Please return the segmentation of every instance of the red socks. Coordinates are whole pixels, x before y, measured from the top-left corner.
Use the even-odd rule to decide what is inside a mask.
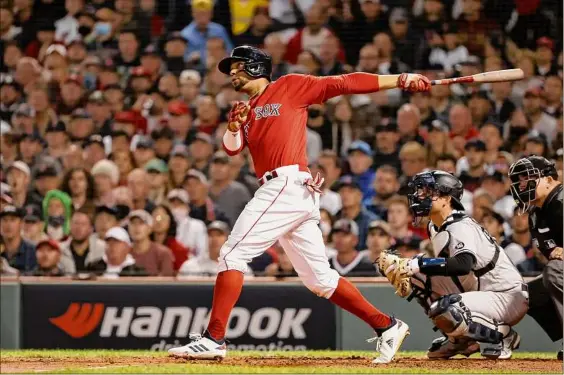
[[[230,314],[240,295],[242,289],[244,276],[241,272],[234,270],[228,270],[218,274],[216,280],[213,299],[212,308],[209,324],[207,330],[211,337],[217,340],[224,339]]]
[[[337,287],[330,300],[337,305],[347,311],[353,314],[364,321],[377,331],[384,329],[390,326],[392,322],[391,318],[377,309],[365,299],[357,288],[350,282],[344,278],[341,277]]]

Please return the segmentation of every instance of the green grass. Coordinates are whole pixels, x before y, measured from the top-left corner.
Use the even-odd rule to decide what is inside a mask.
[[[551,373],[562,373],[562,367],[554,361],[554,353],[514,353],[514,360],[491,362],[491,366],[474,366],[486,362],[481,360],[425,361],[423,352],[403,352],[397,357],[405,359],[390,365],[371,367],[369,359],[374,356],[374,352],[346,351],[271,352],[229,352],[229,360],[225,362],[203,362],[185,361],[169,358],[165,352],[101,350],[1,350],[0,354],[1,372],[24,371],[30,373],[120,373],[160,374],[170,373],[259,374],[271,373],[284,374],[321,374],[410,373],[442,373],[446,374],[465,373],[493,373],[497,374],[508,373],[534,373],[525,361],[544,359],[550,368],[536,372]],[[279,359],[286,362],[273,366],[273,362]],[[267,357],[262,364],[261,357]],[[26,366],[19,368],[20,363]],[[302,361],[296,365],[295,361]]]

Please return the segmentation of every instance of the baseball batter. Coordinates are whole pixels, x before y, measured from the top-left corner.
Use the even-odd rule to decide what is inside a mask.
[[[243,276],[249,262],[276,242],[280,242],[302,281],[312,292],[329,300],[363,320],[376,332],[376,347],[380,354],[373,363],[387,363],[392,360],[409,330],[405,323],[383,313],[370,304],[353,284],[340,277],[337,272],[329,267],[321,232],[318,226],[320,217],[319,204],[322,180],[318,175],[314,178],[310,175],[306,153],[306,123],[308,106],[341,95],[367,93],[398,87],[408,91],[426,91],[430,89],[430,81],[419,74],[379,75],[364,73],[352,73],[339,76],[321,77],[290,74],[271,83],[272,66],[270,56],[257,48],[241,45],[233,50],[230,57],[223,59],[218,66],[219,70],[230,77],[234,88],[249,95],[249,103],[238,103],[230,111],[227,130],[223,138],[223,147],[231,156],[248,147],[261,186],[240,215],[226,243],[221,249],[219,271],[215,284],[213,302],[209,325],[203,335],[191,335],[191,342],[184,346],[168,350],[172,355],[190,358],[222,358],[226,356],[225,334],[230,314],[239,297],[243,284]]]
[[[495,359],[508,359],[519,345],[520,337],[511,327],[519,322],[527,312],[528,306],[527,286],[516,268],[496,242],[483,227],[465,213],[461,202],[463,185],[456,177],[446,172],[436,170],[417,174],[409,185],[413,191],[408,197],[413,216],[420,219],[426,217],[430,219],[428,229],[434,251],[434,258],[417,257],[413,259],[403,259],[386,252],[378,260],[379,266],[396,287],[401,296],[416,297],[436,326],[445,336],[434,341],[428,353],[428,358],[449,358],[457,354],[469,355],[481,350],[482,356]]]

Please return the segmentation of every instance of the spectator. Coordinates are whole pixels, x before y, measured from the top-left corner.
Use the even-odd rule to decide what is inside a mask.
[[[274,33],[269,33],[264,39],[264,48],[266,52],[270,54],[272,61],[272,79],[275,80],[281,77],[289,72],[290,66],[283,58],[286,52],[286,45],[280,36]]]
[[[37,164],[32,172],[33,178],[35,182],[35,190],[32,191],[30,199],[32,203],[42,204],[41,203],[47,192],[58,188],[60,184],[60,176],[62,173],[60,165],[57,161],[49,157],[45,157]]]
[[[61,258],[61,249],[59,243],[51,238],[38,243],[36,247],[36,254],[37,266],[32,270],[26,273],[27,276],[47,276],[51,277],[64,276],[64,273],[58,265]]]
[[[436,85],[432,87],[430,92],[431,96],[431,107],[434,113],[437,118],[445,123],[449,123],[449,116],[451,108],[453,104],[450,97],[451,95],[451,90],[449,85]],[[437,80],[445,77],[442,75],[437,75]]]
[[[188,193],[184,189],[178,188],[170,190],[167,196],[167,207],[169,207],[175,219],[176,223],[183,221],[189,214],[190,207],[189,206],[190,199]]]
[[[536,63],[536,68],[535,75],[543,77],[546,77],[550,75],[558,75],[557,66],[554,57],[554,44],[553,40],[547,37],[542,37],[537,40],[536,46],[537,46],[535,55]]]
[[[44,231],[44,223],[42,219],[42,215],[41,210],[38,206],[32,204],[27,206],[24,208],[25,214],[23,218],[22,237],[28,242],[35,246],[41,241],[49,239],[47,235]]]
[[[88,270],[100,276],[108,278],[115,278],[127,276],[147,276],[146,272],[141,266],[137,265],[134,258],[131,254],[132,250],[132,243],[127,231],[120,227],[113,227],[106,232],[104,239],[106,243],[106,247],[104,257],[97,262],[90,265]]]
[[[432,47],[429,55],[428,62],[431,66],[437,65],[442,66],[444,70],[450,73],[454,71],[457,64],[463,63],[468,59],[469,55],[467,48],[459,42],[461,42],[456,25],[454,24],[445,23],[440,30],[433,31],[429,31],[430,35],[432,35],[427,41],[430,45]],[[427,2],[438,2],[432,0]]]
[[[457,21],[457,25],[460,31],[462,42],[467,47],[470,54],[482,56],[483,54],[486,39],[479,36],[484,35],[491,34],[499,30],[499,25],[494,21],[487,18],[483,13],[483,5],[480,0],[465,0],[463,3],[462,14]]]
[[[62,191],[58,190],[50,190],[46,195],[42,203],[43,216],[45,224],[45,231],[50,238],[59,241],[64,241],[69,234],[70,228],[70,222],[72,211],[72,201],[69,195]]]
[[[484,142],[478,139],[474,139],[466,143],[465,148],[465,156],[468,163],[468,169],[460,172],[459,178],[465,188],[471,192],[477,189],[486,173],[485,157],[486,153],[486,146]]]
[[[489,117],[492,111],[492,103],[491,103],[487,92],[483,91],[477,91],[472,93],[469,99],[468,103],[468,107],[470,111],[472,119],[472,123],[474,124],[479,128],[484,124]]]
[[[268,3],[266,3],[255,6],[251,22],[247,29],[235,38],[236,45],[250,45],[260,47],[264,46],[265,37],[268,35],[272,28],[272,20],[269,14]]]
[[[153,222],[153,231],[151,235],[151,240],[158,244],[165,246],[170,250],[174,258],[173,269],[175,272],[179,270],[181,266],[188,258],[192,250],[188,249],[176,240],[177,228],[177,223],[171,209],[166,206],[161,204],[156,207],[152,212]]]
[[[94,165],[100,161],[106,159],[105,147],[103,139],[100,135],[96,134],[91,136],[84,142],[83,146],[84,160],[85,166],[91,173]]]
[[[209,196],[221,211],[224,212],[230,222],[234,223],[247,204],[251,200],[251,196],[245,186],[238,182],[231,179],[229,171],[229,158],[226,153],[222,151],[218,151],[213,156],[210,168],[210,174],[211,182],[209,190]]]
[[[511,223],[512,235],[508,237],[506,245],[504,249],[507,255],[520,272],[528,274],[532,274],[540,272],[543,267],[543,263],[539,260],[542,256],[539,250],[533,244],[528,221],[529,216],[528,213],[519,214],[517,207],[511,219]]]
[[[495,124],[491,122],[486,122],[480,129],[480,139],[485,143],[486,149],[485,160],[488,165],[493,165],[497,159],[501,148],[503,144],[503,140],[500,128]]]
[[[174,139],[187,145],[191,144],[195,138],[197,131],[192,128],[192,119],[190,111],[188,107],[185,103],[178,100],[169,102],[168,107],[168,112],[170,116],[169,121],[170,130],[172,130],[174,134]]]
[[[152,241],[150,237],[152,232],[153,222],[153,217],[146,210],[134,210],[128,216],[128,228],[129,234],[132,240],[132,255],[136,263],[145,269],[150,276],[171,276],[174,274],[173,265],[174,258],[170,249],[162,245]]]
[[[31,134],[23,134],[20,139],[19,146],[20,155],[20,159],[29,166],[32,166],[36,164],[43,151],[43,141],[39,135],[29,133]]]
[[[449,130],[447,125],[440,120],[436,119],[430,124],[427,135],[427,164],[431,166],[436,164],[437,160],[440,155],[447,154],[455,155],[456,151],[453,146],[448,134]]]
[[[545,83],[543,89],[543,95],[545,102],[544,111],[551,116],[556,117],[562,116],[563,110],[563,83],[562,78],[556,75],[546,76]]]
[[[185,56],[188,48],[188,42],[184,36],[179,32],[173,32],[168,35],[164,48],[165,55],[164,58],[166,64],[167,70],[180,77],[182,71],[190,65],[197,63],[197,61],[187,63],[185,60]]]
[[[149,182],[149,186],[148,201],[156,205],[163,203],[166,198],[167,193],[168,171],[168,167],[166,163],[160,159],[155,159],[150,160],[145,166],[145,169],[148,174]]]
[[[70,226],[70,236],[69,240],[62,244],[61,249],[62,253],[59,266],[64,273],[70,275],[78,273],[87,272],[89,265],[102,259],[105,251],[105,242],[93,234],[93,227],[90,215],[82,211],[76,211],[72,216]]]
[[[373,163],[373,151],[367,143],[362,141],[355,141],[350,146],[348,150],[348,160],[350,167],[350,171],[356,182],[362,191],[364,199],[370,199],[374,194],[373,187],[372,187],[375,174],[371,167]]]
[[[30,106],[26,103],[17,103],[14,111],[11,117],[6,120],[11,123],[11,126],[15,129],[20,129],[25,134],[34,134],[38,135],[37,130],[34,123],[35,114],[35,110]]]
[[[457,141],[454,139],[458,137],[468,140],[474,138],[478,136],[478,132],[472,124],[472,118],[470,110],[465,106],[461,104],[456,104],[450,109],[448,122],[450,123],[451,127],[451,131],[450,136],[453,141]]]
[[[495,203],[493,207],[494,211],[500,215],[506,220],[510,219],[513,215],[516,204],[509,191],[510,182],[506,174],[496,171],[495,172],[484,175],[480,186],[490,193],[495,198]]]
[[[118,219],[119,213],[117,208],[113,206],[107,206],[103,205],[98,207],[97,205],[94,218],[94,227],[96,235],[98,239],[104,239],[107,232],[113,227],[117,226],[119,222]]]
[[[510,95],[512,90],[512,86],[511,82],[496,82],[492,84],[492,91],[493,109],[493,113],[497,122],[502,124],[509,120],[516,107],[512,100],[511,102]]]
[[[181,31],[181,35],[188,41],[189,48],[185,55],[185,61],[193,59],[197,55],[205,66],[206,61],[206,43],[207,39],[215,37],[221,38],[224,42],[229,52],[233,49],[233,45],[225,28],[221,25],[211,21],[213,14],[213,0],[192,0],[192,11],[193,21]]]
[[[182,187],[182,184],[190,166],[191,165],[190,156],[187,149],[185,145],[176,145],[172,150],[170,159],[168,163],[169,173],[169,188],[173,189]]]
[[[219,221],[212,221],[207,228],[207,241],[209,245],[208,249],[205,251],[183,263],[179,270],[179,275],[188,276],[216,276],[218,269],[219,257],[221,248],[226,241],[230,232],[229,227],[225,222]]]
[[[539,155],[544,157],[548,157],[549,149],[548,143],[546,138],[543,134],[539,134],[537,131],[533,131],[529,133],[525,139],[525,143],[523,153],[524,156]]]
[[[64,17],[60,19],[55,22],[56,29],[55,34],[55,39],[64,43],[67,44],[79,38],[80,38],[79,29],[79,24],[77,19],[80,13],[83,9],[85,4],[83,0],[65,0],[65,8],[67,13]]]
[[[484,189],[480,188],[473,192],[473,197],[472,206],[473,204],[472,213],[473,217],[477,222],[482,222],[484,216],[487,210],[492,211],[495,201],[494,197],[490,193]]]
[[[23,214],[22,210],[10,205],[3,207],[0,213],[0,234],[2,238],[4,250],[0,255],[8,261],[9,266],[23,272],[30,271],[36,267],[35,247],[30,243],[22,238],[22,222]]]
[[[142,169],[152,159],[156,158],[154,147],[154,143],[151,138],[142,137],[144,138],[139,138],[134,148],[133,153],[134,164]]]
[[[62,158],[69,146],[69,137],[67,133],[66,126],[62,121],[60,121],[54,124],[51,124],[46,128],[45,133],[45,137],[47,144],[47,149],[46,151],[48,155],[54,158]]]
[[[31,172],[27,164],[19,160],[10,164],[10,165],[7,169],[7,182],[11,189],[12,204],[18,208],[22,208],[30,204],[39,203],[31,201],[31,198],[28,193],[31,180],[30,181]]]
[[[499,213],[495,211],[486,210],[481,223],[480,223],[486,230],[495,240],[497,244],[503,248],[508,244],[505,238],[505,234],[504,227],[505,221],[503,217]]]
[[[127,175],[127,182],[128,186],[131,191],[131,195],[133,202],[133,210],[144,210],[150,213],[155,208],[155,204],[149,198],[151,184],[150,175],[145,170],[137,168]],[[157,159],[152,159],[156,161]]]
[[[400,135],[398,132],[397,122],[385,119],[375,128],[375,142],[376,150],[373,159],[374,159],[373,168],[378,168],[384,165],[389,165],[399,170],[400,169],[399,156],[399,147]]]
[[[247,189],[252,196],[258,190],[259,186],[257,181],[256,176],[251,176],[248,171],[246,157],[241,153],[229,157],[230,178],[234,181],[236,181],[244,185]]]
[[[341,174],[342,169],[341,166],[341,161],[337,153],[333,151],[328,150],[324,150],[320,155],[318,159],[318,163],[325,173],[324,176],[325,180],[325,184],[328,188],[332,188],[338,180]]]
[[[393,167],[388,165],[384,165],[377,169],[374,181],[375,196],[370,200],[364,203],[371,212],[382,218],[386,218],[389,200],[398,193],[400,187],[397,170]]]
[[[363,251],[371,263],[374,264],[382,252],[383,251],[389,249],[393,245],[394,241],[391,235],[391,230],[387,222],[381,220],[377,220],[369,223],[369,230],[367,238],[367,249]],[[380,270],[376,266],[376,276],[381,276]]]
[[[389,224],[392,237],[397,241],[401,240],[403,241],[408,240],[415,236],[414,232],[409,227],[412,219],[407,199],[401,196],[395,196],[389,199],[387,220]]]
[[[168,124],[159,130],[155,130],[151,133],[151,137],[154,142],[154,146],[155,152],[157,157],[162,160],[167,161],[171,152],[173,147],[174,133],[168,126]]]
[[[399,60],[394,54],[394,44],[391,35],[386,32],[380,32],[373,37],[373,44],[378,48],[379,54],[378,74],[398,74],[405,71],[409,71],[410,69],[404,62]]]
[[[113,201],[114,201],[112,193],[113,189],[119,184],[119,171],[117,166],[114,162],[104,159],[99,161],[92,167],[91,174],[94,179],[96,196],[95,203],[97,205],[113,205]]]
[[[379,65],[379,52],[378,47],[371,43],[368,43],[361,48],[359,53],[359,57],[358,64],[355,71],[377,74]]]
[[[413,258],[421,253],[420,247],[421,239],[417,237],[408,237],[408,238],[396,240],[393,248],[398,254],[402,258]]]
[[[136,4],[134,0],[117,0],[115,3],[115,10],[121,16],[119,29],[126,29],[135,30],[141,46],[145,46],[149,43],[151,36],[151,24],[149,16],[140,9]]]
[[[330,35],[322,41],[319,50],[319,54],[318,56],[322,64],[320,73],[324,76],[328,76],[341,74],[348,70],[352,68],[346,67],[339,61],[339,56],[340,48],[339,41],[334,35]]]
[[[426,168],[426,163],[427,157],[425,148],[420,143],[412,141],[402,145],[399,155],[401,164],[402,176],[400,179],[400,187],[399,194],[406,196],[409,190],[408,185],[412,178],[418,173],[423,172]]]
[[[336,250],[336,254],[329,259],[330,266],[338,272],[342,276],[375,276],[375,268],[368,258],[366,253],[357,251],[359,230],[357,225],[353,220],[345,219],[339,219],[333,226],[332,233],[333,245]]]
[[[331,191],[324,180],[322,187],[323,192],[321,195],[319,204],[321,209],[325,209],[332,215],[336,214],[342,207],[341,203],[341,199],[338,193]],[[326,173],[324,168],[319,164],[314,164],[309,167],[312,176],[316,176],[318,172],[322,178],[325,178]]]
[[[82,211],[92,217],[94,214],[95,209],[94,200],[94,179],[86,169],[82,168],[72,168],[65,175],[62,182],[61,189],[71,197],[72,201],[72,206],[74,211]]]
[[[179,79],[181,98],[184,103],[190,106],[195,100],[198,95],[201,82],[201,76],[199,72],[195,70],[188,69],[182,71]]]
[[[394,56],[406,64],[411,67],[415,67],[416,63],[416,38],[413,34],[410,28],[408,13],[405,8],[397,7],[390,12],[389,25],[390,34],[394,40]]]
[[[215,130],[219,124],[220,112],[215,100],[211,95],[203,95],[198,98],[196,103],[197,107],[197,113],[198,117],[195,122],[195,127],[197,125],[198,131],[206,133],[211,135]]]
[[[210,135],[202,132],[198,132],[194,140],[189,147],[190,154],[192,158],[192,167],[198,170],[206,175],[208,175],[210,163],[213,153],[214,149],[213,145],[213,141]]]
[[[340,193],[342,204],[342,208],[335,217],[352,220],[358,225],[358,242],[356,246],[357,251],[366,248],[366,239],[369,223],[380,218],[366,209],[362,204],[362,192],[359,185],[349,176],[342,177],[337,187],[339,195]]]
[[[419,110],[420,116],[420,124],[429,129],[432,125],[432,122],[437,119],[437,118],[431,107],[431,97],[430,92],[416,92],[411,94],[409,99],[410,103],[415,106]]]
[[[537,88],[526,90],[523,101],[523,109],[533,129],[536,130],[545,136],[550,143],[553,140],[557,129],[557,124],[555,119],[543,111],[541,99],[542,93],[541,89]]]
[[[425,144],[424,140],[419,134],[419,129],[421,125],[421,118],[419,110],[417,107],[411,104],[405,104],[400,107],[397,113],[397,126],[399,131],[400,139],[402,144],[413,141],[417,142],[421,144]]]
[[[267,266],[264,271],[264,276],[272,276],[280,278],[283,277],[297,277],[298,275],[293,266],[288,256],[285,252],[281,245],[277,242],[273,247],[275,252],[276,260]]]

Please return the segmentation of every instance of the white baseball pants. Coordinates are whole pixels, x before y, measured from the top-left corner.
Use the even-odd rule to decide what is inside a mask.
[[[300,171],[297,165],[277,168],[278,177],[272,179],[260,187],[238,218],[232,231],[220,252],[219,272],[227,270],[237,270],[243,273],[247,271],[247,264],[255,257],[260,255],[278,240],[305,286],[319,296],[330,298],[338,284],[339,274],[329,266],[321,231],[318,226],[320,217],[319,208],[319,193],[311,193],[303,184],[306,179],[311,178],[309,173]]]

